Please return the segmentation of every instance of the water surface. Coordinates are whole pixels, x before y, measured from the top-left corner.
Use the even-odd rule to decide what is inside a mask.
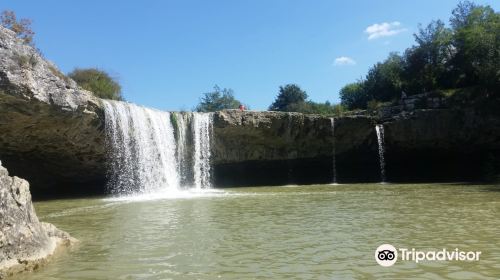
[[[36,272],[19,275],[23,279],[298,279],[405,278],[416,276],[423,279],[497,279],[500,275],[500,188],[486,185],[432,184],[406,185],[381,184],[360,184],[352,185],[292,186],[227,189],[223,191],[175,196],[155,200],[153,195],[134,199],[118,199],[100,198],[45,201],[34,203],[41,220],[52,223],[80,240],[80,244],[69,250],[54,257],[52,262]],[[374,250],[382,243],[389,243],[397,247],[416,248],[424,250],[448,248],[483,252],[479,262],[398,262],[390,268],[381,267],[374,261]]]

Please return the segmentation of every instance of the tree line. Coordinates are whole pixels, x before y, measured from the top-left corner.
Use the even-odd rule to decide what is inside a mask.
[[[465,106],[478,106],[482,109],[495,109],[500,103],[500,14],[488,6],[477,5],[469,1],[462,1],[453,9],[448,28],[442,20],[435,20],[424,26],[420,26],[414,36],[416,44],[408,48],[401,54],[393,52],[383,61],[372,66],[365,77],[342,87],[339,93],[341,104],[318,103],[308,99],[307,93],[294,83],[281,86],[274,102],[269,106],[268,110],[334,115],[339,115],[348,110],[375,109],[385,104],[396,104],[402,97],[420,94],[428,94],[449,99],[450,103]],[[220,102],[216,95],[205,94],[200,109],[210,111],[208,104]],[[228,104],[227,109],[238,107]],[[241,104],[235,98],[234,104]]]
[[[372,66],[365,77],[353,83],[348,84],[341,89],[339,94],[342,104],[351,110],[356,109],[364,109],[380,102],[393,102],[405,95],[409,96],[424,93],[433,93],[442,95],[465,92],[467,95],[456,97],[471,102],[480,99],[494,99],[498,101],[500,86],[500,14],[496,12],[489,6],[480,6],[468,1],[459,3],[452,13],[448,28],[442,20],[433,21],[425,26],[420,26],[418,32],[414,34],[416,44],[406,49],[403,54],[391,53],[387,59]]]
[[[442,20],[435,20],[425,26],[420,26],[414,36],[416,44],[408,48],[401,54],[392,52],[384,61],[377,63],[371,67],[365,77],[342,87],[339,93],[341,104],[319,103],[308,99],[308,94],[296,84],[281,85],[275,100],[267,110],[329,115],[339,115],[348,110],[369,109],[378,107],[383,104],[398,102],[402,97],[424,93],[438,95],[448,98],[452,101],[467,106],[479,105],[493,107],[500,103],[500,14],[488,6],[477,5],[469,1],[463,1],[452,12],[448,28]],[[68,74],[79,86],[92,92],[99,97],[107,99],[122,100],[121,87],[117,80],[103,70],[95,68],[80,69],[76,68]],[[193,110],[207,112],[228,109],[237,109],[243,103],[235,98],[234,91],[228,88],[221,88],[216,85],[213,90],[202,94],[199,104]],[[26,43],[34,46],[33,37],[35,33],[31,30],[31,19],[17,19],[13,11],[4,11],[0,17],[0,21],[3,26],[12,30]]]

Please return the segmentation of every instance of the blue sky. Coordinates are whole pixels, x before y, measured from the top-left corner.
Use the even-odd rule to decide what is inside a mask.
[[[434,19],[448,20],[452,10],[459,1],[445,0],[393,1],[389,0],[369,1],[244,0],[220,1],[87,0],[83,1],[33,0],[1,0],[0,10],[13,9],[19,16],[33,19],[33,28],[36,33],[35,41],[46,57],[54,62],[66,73],[77,67],[98,67],[109,72],[119,80],[123,87],[123,94],[128,101],[165,110],[190,110],[197,104],[202,93],[211,90],[215,84],[233,89],[237,98],[255,109],[266,109],[273,101],[281,84],[297,83],[307,92],[312,100],[338,102],[338,91],[344,85],[365,75],[370,66],[383,59],[392,51],[401,51],[414,43],[412,35],[419,23],[426,24]],[[490,4],[496,11],[500,10],[500,0],[476,1],[476,4]]]

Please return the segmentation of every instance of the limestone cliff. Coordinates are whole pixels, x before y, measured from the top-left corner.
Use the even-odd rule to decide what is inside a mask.
[[[374,129],[375,122],[372,118],[360,116],[339,118],[335,119],[333,128],[331,118],[315,115],[306,115],[298,113],[240,111],[236,110],[229,110],[215,113],[214,118],[213,165],[214,163],[216,185],[230,186],[241,185],[258,185],[304,183],[331,183],[333,176],[332,160],[334,149],[337,156],[344,164],[338,171],[342,171],[342,177],[346,180],[355,180],[356,175],[359,181],[376,180],[378,164],[377,157],[376,135]]]
[[[449,109],[419,110],[403,108],[396,113],[391,111],[380,117],[359,116],[336,118],[334,136],[330,118],[296,113],[240,111],[231,110],[214,113],[212,160],[215,186],[270,185],[301,183],[330,183],[333,178],[333,157],[335,153],[337,177],[339,182],[375,182],[380,181],[377,139],[374,127],[376,123],[383,123],[385,128],[387,176],[389,181],[427,181],[474,180],[481,179],[487,169],[498,168],[500,156],[500,117],[481,114],[472,110],[455,110]],[[37,51],[17,40],[12,32],[0,27],[0,157],[13,175],[28,179],[32,186],[33,195],[103,192],[106,179],[107,158],[104,127],[105,118],[101,101],[89,92],[81,89],[70,79],[61,74],[54,65],[43,58]]]
[[[76,241],[66,233],[47,223],[40,222],[36,215],[31,199],[28,182],[17,177],[10,177],[7,171],[0,163],[0,279],[6,276],[14,273],[36,269],[40,265],[44,263],[47,257],[51,255],[60,246],[66,246]]]
[[[36,188],[45,187],[47,191],[56,186],[72,187],[76,184],[91,186],[103,182],[105,172],[105,154],[103,128],[103,114],[99,105],[100,101],[89,92],[78,88],[74,81],[65,77],[54,64],[47,61],[34,49],[24,44],[10,31],[0,26],[0,157],[13,173],[29,180]]]
[[[393,181],[413,182],[418,181],[466,181],[481,180],[500,172],[500,115],[485,114],[479,111],[471,109],[441,109],[439,110],[417,110],[394,116],[384,122],[385,131],[386,155],[388,178]]]

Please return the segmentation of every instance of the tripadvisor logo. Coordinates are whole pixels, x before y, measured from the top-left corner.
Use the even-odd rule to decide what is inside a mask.
[[[398,259],[399,254],[399,260],[404,261],[413,261],[416,263],[423,261],[478,261],[482,251],[462,251],[457,248],[453,250],[447,250],[446,248],[436,251],[425,251],[417,250],[414,248],[410,249],[402,248],[397,249],[393,246],[389,244],[382,244],[375,251],[375,259],[378,264],[382,266],[387,267],[394,265]]]

